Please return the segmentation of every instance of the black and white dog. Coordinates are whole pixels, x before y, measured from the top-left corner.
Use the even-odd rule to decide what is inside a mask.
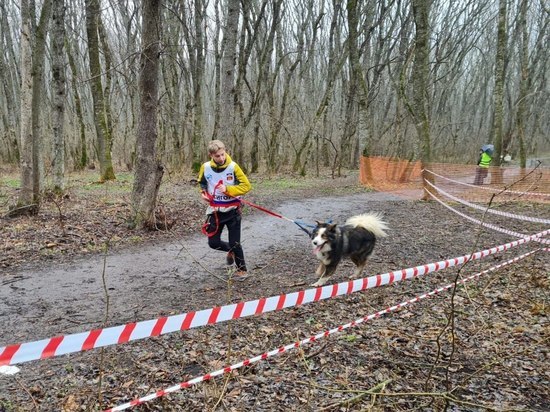
[[[318,222],[311,235],[315,255],[321,261],[315,273],[321,277],[312,286],[318,287],[325,284],[343,257],[349,257],[357,267],[353,276],[359,277],[365,267],[368,257],[372,254],[377,238],[386,236],[387,225],[377,213],[368,213],[350,217],[343,226]]]

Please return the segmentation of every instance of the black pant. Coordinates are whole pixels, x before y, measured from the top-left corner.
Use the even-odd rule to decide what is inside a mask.
[[[474,185],[482,185],[485,178],[487,177],[488,173],[488,168],[478,166],[476,170],[475,180],[474,181]]]
[[[227,212],[215,212],[208,217],[209,226],[207,230],[209,234],[208,241],[210,248],[227,252],[232,251],[235,256],[235,264],[238,270],[247,271],[244,255],[240,242],[241,232],[241,216],[240,209],[234,209]],[[222,231],[225,226],[228,230],[228,242],[222,241],[221,238]]]

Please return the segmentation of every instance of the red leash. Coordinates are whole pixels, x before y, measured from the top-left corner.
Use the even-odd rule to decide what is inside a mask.
[[[238,206],[242,203],[257,209],[272,216],[289,221],[295,224],[309,236],[311,236],[311,232],[307,230],[304,226],[315,227],[314,225],[309,225],[302,222],[298,222],[282,215],[265,208],[261,206],[248,201],[241,198],[235,198],[234,197],[235,201],[227,205],[231,206],[237,204]],[[212,196],[206,191],[204,192],[208,198],[210,202],[210,206],[215,207],[219,207],[220,205],[214,202],[214,195],[219,186],[220,186],[224,183],[220,180],[215,187]],[[202,229],[203,233],[210,237],[214,235],[217,231],[219,223],[218,217],[216,212],[214,212],[216,220],[216,231],[209,233],[205,230],[209,225],[208,221],[204,224]]]
[[[250,202],[243,199],[240,199],[241,202],[245,204],[255,208],[264,212],[275,217],[292,221],[292,220],[289,219],[275,212],[269,210],[263,207]]]

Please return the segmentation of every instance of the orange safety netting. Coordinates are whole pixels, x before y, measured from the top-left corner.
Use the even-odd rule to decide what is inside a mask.
[[[511,166],[490,167],[486,176],[483,180],[482,184],[474,185],[478,169],[477,165],[469,165],[446,163],[429,163],[423,168],[420,161],[411,161],[387,157],[362,157],[360,165],[360,182],[364,185],[380,191],[393,192],[407,197],[420,199],[423,195],[423,176],[438,187],[455,196],[467,200],[485,202],[495,195],[493,201],[521,201],[550,202],[550,169],[536,168],[523,169]],[[428,185],[427,188],[434,194],[435,190]]]

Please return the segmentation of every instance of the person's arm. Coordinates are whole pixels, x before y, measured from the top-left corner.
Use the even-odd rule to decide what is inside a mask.
[[[201,192],[205,190],[207,190],[207,183],[206,179],[204,175],[204,164],[201,164],[198,175],[198,179],[197,180],[199,185],[199,189]]]
[[[242,170],[238,164],[235,164],[235,174],[236,184],[231,186],[226,186],[226,193],[231,196],[234,197],[240,196],[245,194],[251,190],[251,185],[247,177]]]
[[[199,171],[198,180],[199,189],[201,196],[202,199],[208,202],[209,202],[209,198],[207,194],[207,183],[206,179],[204,175],[204,164],[202,164]]]

